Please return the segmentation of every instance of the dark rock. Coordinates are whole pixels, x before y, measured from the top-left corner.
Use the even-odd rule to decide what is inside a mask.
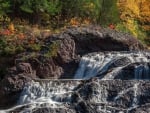
[[[10,76],[6,76],[0,83],[0,93],[1,91],[0,96],[0,108],[7,108],[12,106],[16,104],[16,103],[19,98],[19,96],[25,85],[30,81],[31,81],[31,77],[30,76],[32,75],[24,74],[17,74],[19,75]]]
[[[113,78],[116,79],[128,80],[133,79],[148,79],[146,80],[150,79],[150,63],[138,62],[140,63],[132,63],[126,66],[122,69],[121,70],[118,74],[117,72],[117,75]]]
[[[70,36],[65,34],[62,34],[65,36],[60,36],[58,37],[63,37],[60,42],[60,47],[58,51],[58,56],[57,54],[58,58],[56,59],[58,59],[60,64],[65,63],[67,63],[73,60],[73,58],[74,60],[76,56],[75,51],[76,47],[75,49],[75,44],[74,40],[72,40]]]
[[[36,72],[36,74],[38,77],[43,79],[43,78],[47,79],[45,78],[60,78],[61,74],[62,76],[63,71],[62,67],[59,66],[54,59],[50,58],[45,59],[47,58],[43,59],[45,61],[42,61],[42,63],[37,65]]]
[[[68,108],[63,108],[65,109],[61,108],[43,108],[39,109],[34,110],[34,112],[32,113],[76,113],[76,111]]]
[[[16,65],[17,66],[10,69],[9,70],[8,75],[4,77],[4,78],[0,83],[0,101],[1,99],[0,103],[0,107],[6,107],[6,108],[15,104],[16,104],[17,101],[19,97],[20,93],[26,84],[34,78],[35,78],[35,76],[32,69],[30,64],[28,63],[19,63]]]
[[[90,26],[88,27],[83,27],[68,29],[65,33],[70,35],[75,42],[76,46],[76,53],[79,54],[84,54],[92,52],[103,51],[120,51],[137,50],[142,50],[146,48],[137,40],[137,39],[130,35],[129,34],[121,33],[115,30],[105,29],[101,28],[97,26]]]
[[[32,74],[32,68],[30,64],[28,63],[19,63],[16,65],[16,69],[18,73],[25,73]]]

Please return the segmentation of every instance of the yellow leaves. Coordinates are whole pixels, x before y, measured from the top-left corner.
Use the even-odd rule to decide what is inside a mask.
[[[12,23],[10,23],[8,27],[9,30],[13,33],[15,31],[14,24]]]
[[[133,35],[137,37],[138,36],[136,32],[137,26],[135,23],[136,22],[132,19],[128,19],[127,21],[126,19],[126,25],[129,30],[133,33]]]
[[[119,8],[121,12],[119,13],[121,13],[120,17],[127,25],[127,27],[131,30],[132,28],[132,32],[133,32],[134,23],[133,21],[135,20],[140,22],[141,23],[141,27],[145,29],[143,30],[150,30],[150,26],[149,28],[145,23],[150,23],[150,0],[119,0],[118,5]],[[135,34],[134,32],[133,34]]]
[[[127,9],[129,9],[132,13],[132,15],[136,16],[134,17],[139,17],[140,9],[139,5],[140,7],[140,1],[142,0],[138,1],[140,0],[127,0],[127,4],[126,5]]]
[[[125,0],[125,2],[124,0],[122,4],[121,0],[118,5],[121,10],[121,14],[127,13],[131,16],[129,17],[139,17],[140,11],[140,6],[139,8],[140,4],[140,1],[138,0]]]
[[[140,15],[139,19],[141,23],[150,23],[150,0],[142,0],[141,5]],[[150,27],[149,27],[146,25],[141,26],[146,29],[144,30],[150,30]]]

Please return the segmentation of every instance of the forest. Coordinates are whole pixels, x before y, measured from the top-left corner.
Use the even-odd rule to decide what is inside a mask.
[[[27,48],[31,48],[32,50],[36,50],[40,49],[40,44],[36,42],[36,38],[41,34],[45,36],[52,33],[56,33],[61,31],[61,29],[64,29],[69,26],[83,26],[92,24],[95,25],[99,25],[103,27],[107,27],[123,32],[129,33],[133,35],[142,41],[146,45],[150,46],[150,5],[149,0],[41,0],[43,1],[37,0],[0,0],[0,36],[1,34],[0,43],[0,54],[5,55],[9,54],[13,54],[19,51],[23,51]],[[24,43],[29,43],[27,47],[24,47]]]

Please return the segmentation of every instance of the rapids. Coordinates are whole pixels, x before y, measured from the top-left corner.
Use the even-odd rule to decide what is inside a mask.
[[[60,113],[141,113],[149,113],[150,111],[147,106],[150,102],[150,81],[149,83],[150,75],[150,54],[147,52],[99,52],[97,53],[91,53],[86,55],[81,58],[79,66],[74,76],[74,80],[49,80],[51,79],[45,80],[34,80],[25,86],[15,107],[5,110],[0,110],[0,113]],[[142,109],[143,111],[138,112],[137,109]]]

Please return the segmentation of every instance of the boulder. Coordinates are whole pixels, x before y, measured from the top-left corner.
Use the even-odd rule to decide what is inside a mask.
[[[63,71],[62,67],[59,66],[54,59],[50,58],[46,58],[42,60],[42,63],[38,64],[36,68],[36,75],[40,78],[44,79],[53,78],[60,78],[61,74],[62,76]],[[41,60],[40,61],[41,63]]]
[[[6,108],[12,106],[16,104],[19,97],[20,93],[23,89],[26,84],[34,78],[35,78],[35,76],[32,69],[30,64],[28,63],[19,63],[15,66],[17,67],[14,67],[9,70],[8,75],[6,75],[0,83],[0,101],[1,99],[0,104],[0,109],[1,107]]]
[[[19,75],[11,76],[6,76],[0,83],[0,101],[1,99],[0,104],[0,108],[4,108],[2,109],[12,107],[14,105],[16,105],[18,99],[19,99],[21,91],[22,91],[24,87],[28,82],[32,80],[30,77],[30,75],[24,74],[17,74]]]

